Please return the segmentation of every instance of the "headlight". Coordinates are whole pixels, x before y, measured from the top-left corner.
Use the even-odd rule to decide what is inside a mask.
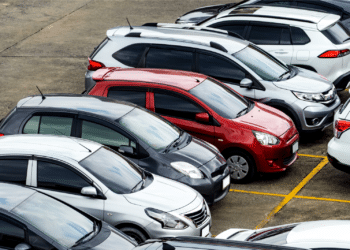
[[[280,142],[278,138],[272,135],[266,133],[255,131],[253,131],[253,133],[256,138],[260,143],[260,144],[265,145],[276,145]]]
[[[305,101],[318,102],[323,101],[325,100],[323,94],[321,93],[308,93],[296,92],[292,91],[292,92],[297,98]]]
[[[166,212],[164,212],[160,210],[152,208],[146,208],[145,211],[146,214],[153,219],[161,223],[163,228],[172,229],[184,229],[188,227],[188,225],[187,224],[176,217]]]
[[[204,178],[204,177],[201,171],[197,168],[190,164],[186,162],[172,162],[170,165],[178,171],[191,178],[197,179],[201,179]]]

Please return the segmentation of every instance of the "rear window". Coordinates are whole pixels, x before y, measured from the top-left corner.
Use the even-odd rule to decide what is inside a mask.
[[[132,67],[137,67],[138,64],[145,50],[146,46],[145,44],[135,44],[126,47],[116,52],[112,55],[113,58],[126,65]]]
[[[3,118],[0,122],[0,127],[1,129],[4,125],[12,115],[16,112],[16,108],[15,108],[9,112],[8,115]]]
[[[109,39],[107,36],[103,41],[102,39],[102,42],[94,48],[93,52],[91,53],[89,57],[92,59],[93,59],[93,58],[97,53],[99,51],[106,45]]]
[[[334,44],[341,44],[348,40],[350,36],[350,31],[345,27],[344,27],[342,23],[339,22],[337,23],[331,27],[321,32]]]

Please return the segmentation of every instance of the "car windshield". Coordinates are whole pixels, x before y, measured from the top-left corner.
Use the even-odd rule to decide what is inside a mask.
[[[282,245],[287,243],[286,238],[287,240],[287,237],[290,232],[296,225],[287,225],[289,226],[285,226],[267,230],[260,233],[258,233],[248,238],[248,241],[254,242],[261,243],[276,245]]]
[[[214,81],[213,79],[207,79],[189,91],[189,92],[203,102],[219,115],[223,117],[228,119],[232,119],[236,118],[239,113],[243,110],[247,109],[249,105],[248,101],[243,98],[227,87]]]
[[[269,81],[273,81],[280,80],[283,75],[290,72],[287,66],[283,63],[259,48],[251,44],[240,51],[233,54],[234,58],[235,57],[247,66],[264,80]]]
[[[118,194],[127,194],[133,192],[133,188],[137,186],[143,179],[143,173],[140,169],[130,162],[119,155],[111,149],[106,147],[102,147],[94,153],[89,156],[80,162],[81,167],[82,166],[91,173],[109,188],[109,189]]]
[[[164,149],[175,140],[180,137],[181,132],[178,128],[170,123],[163,120],[153,113],[149,112],[136,108],[130,112],[117,121],[129,131],[139,138],[152,148],[160,151]]]
[[[63,203],[40,193],[35,193],[19,205],[12,210],[12,212],[22,218],[43,233],[52,239],[65,247],[70,248],[75,245],[75,243],[92,232],[94,232],[94,221]]]

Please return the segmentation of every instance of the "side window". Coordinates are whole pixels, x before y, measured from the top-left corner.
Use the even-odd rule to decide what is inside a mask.
[[[71,134],[72,126],[73,122],[73,118],[69,117],[49,116],[33,116],[26,124],[23,130],[23,133],[28,134],[46,134],[63,135],[70,136]]]
[[[217,24],[209,26],[211,27],[221,29],[233,32],[241,36],[243,36],[244,31],[246,26],[245,24]]]
[[[29,245],[33,247],[33,249],[38,250],[52,250],[57,249],[54,247],[45,240],[39,236],[34,233],[30,231],[28,231],[28,233]]]
[[[18,225],[13,224],[1,217],[0,218],[0,248],[3,247],[3,248],[14,249],[17,245],[21,243],[25,243],[25,232],[23,228]]]
[[[24,160],[12,159],[0,159],[0,181],[3,182],[7,182],[19,184],[24,185],[26,184],[26,180],[27,172],[28,161],[23,159]]]
[[[123,101],[125,101],[133,103],[142,107],[145,107],[146,105],[146,92],[144,91],[136,91],[126,90],[122,90],[113,87],[108,90],[108,94],[107,97]]]
[[[310,42],[310,40],[306,33],[301,29],[296,27],[291,27],[292,41],[293,45],[304,45]]]
[[[249,38],[248,40],[258,45],[278,45],[280,41],[281,35],[283,29],[279,27],[253,25],[250,32]]]
[[[146,45],[142,44],[137,44],[129,46],[128,46],[116,52],[112,55],[113,58],[126,65],[132,67],[137,67],[138,64],[146,48]]]
[[[193,63],[193,53],[194,52],[169,49],[155,48],[151,48],[147,54],[145,67],[150,68],[173,69],[180,70],[191,71]]]
[[[80,194],[83,187],[91,186],[91,184],[84,179],[79,175],[73,171],[61,165],[49,162],[38,160],[37,163],[37,187],[60,191]]]
[[[195,120],[195,114],[199,113],[204,112],[204,111],[191,102],[182,98],[176,96],[160,93],[154,93],[155,108],[155,112],[159,114],[189,120]]]
[[[199,72],[203,74],[208,75],[223,81],[229,82],[238,83],[244,78],[245,78],[245,72],[232,62],[232,63],[222,58],[206,54],[201,54],[200,52],[198,62]]]
[[[131,146],[135,148],[136,144],[121,134],[105,126],[90,122],[84,120],[82,123],[82,138],[97,142],[108,146],[115,147],[119,147],[123,145],[126,146]]]

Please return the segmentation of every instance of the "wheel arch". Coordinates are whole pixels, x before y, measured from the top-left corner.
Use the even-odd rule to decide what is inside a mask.
[[[290,117],[293,121],[298,130],[300,130],[302,127],[299,116],[298,115],[288,104],[283,101],[279,100],[275,100],[273,99],[265,103],[264,104],[268,105],[277,109],[281,111]]]
[[[125,222],[121,223],[115,226],[115,228],[119,229],[119,230],[123,228],[128,227],[134,228],[139,230],[149,239],[151,238],[149,233],[141,226],[134,223],[128,222]]]

